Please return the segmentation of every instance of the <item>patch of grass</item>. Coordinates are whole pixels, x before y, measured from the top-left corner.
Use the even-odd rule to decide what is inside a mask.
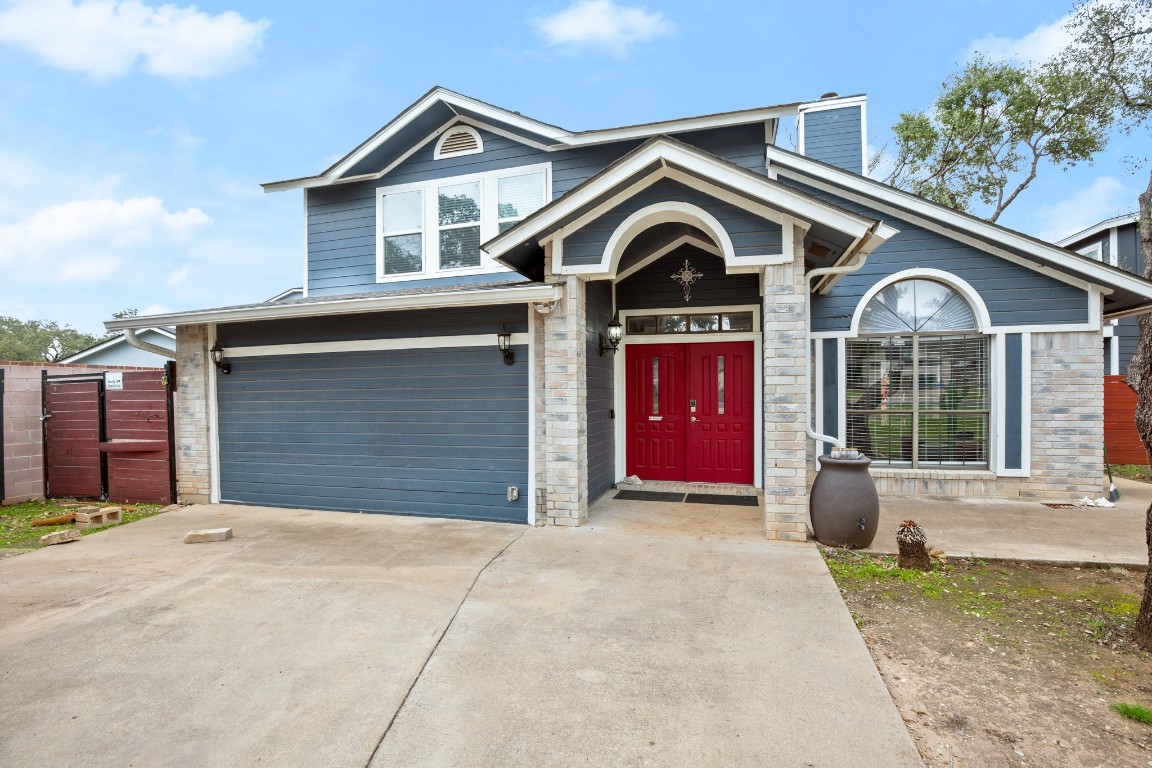
[[[1152,467],[1145,465],[1112,465],[1111,469],[1114,475],[1136,480],[1148,482],[1152,482]]]
[[[1125,703],[1115,703],[1109,708],[1128,719],[1145,724],[1152,725],[1152,711],[1140,705]]]
[[[35,519],[54,517],[75,511],[75,506],[66,506],[64,502],[73,502],[75,499],[48,499],[31,501],[9,506],[0,507],[0,548],[20,550],[38,549],[40,537],[49,533],[73,528],[73,524],[36,527],[31,526]],[[165,507],[157,504],[119,504],[123,511],[121,525],[158,514]],[[92,528],[81,531],[82,535],[90,535],[106,528]],[[109,502],[91,501],[92,506],[108,506]]]

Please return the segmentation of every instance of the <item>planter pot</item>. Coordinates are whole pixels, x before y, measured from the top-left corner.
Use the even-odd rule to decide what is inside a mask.
[[[819,456],[820,467],[810,493],[810,514],[815,538],[823,545],[859,549],[868,547],[876,535],[879,519],[879,501],[875,485],[868,471],[871,460],[864,455],[857,458],[834,458],[829,455]]]

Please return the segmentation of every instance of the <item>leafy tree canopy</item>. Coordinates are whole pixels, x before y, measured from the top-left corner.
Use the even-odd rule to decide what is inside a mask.
[[[89,335],[76,330],[67,325],[61,325],[55,322],[39,320],[23,321],[8,316],[0,316],[0,360],[47,362],[56,362],[91,346],[106,338]]]

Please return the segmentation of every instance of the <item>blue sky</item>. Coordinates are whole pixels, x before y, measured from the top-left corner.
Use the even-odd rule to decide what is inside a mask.
[[[87,333],[101,333],[112,312],[129,307],[148,313],[260,301],[302,283],[303,219],[300,192],[264,194],[258,183],[314,174],[345,154],[435,84],[577,131],[816,98],[825,92],[867,93],[869,143],[882,146],[901,111],[928,107],[942,80],[974,49],[1040,55],[1059,42],[1059,21],[1072,3],[1026,0],[854,3],[812,1],[800,3],[599,0],[515,2],[292,2],[107,0],[0,0],[0,315],[61,321]],[[1000,222],[1037,236],[1055,238],[1131,209],[1148,176],[1130,171],[1121,160],[1146,146],[1147,135],[1120,140],[1094,164],[1063,173],[1049,167]]]

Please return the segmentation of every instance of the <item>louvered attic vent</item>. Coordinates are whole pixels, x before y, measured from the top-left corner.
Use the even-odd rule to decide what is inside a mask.
[[[445,132],[438,141],[435,151],[435,158],[438,159],[446,157],[479,153],[483,151],[482,139],[474,128],[463,126],[456,126]]]

